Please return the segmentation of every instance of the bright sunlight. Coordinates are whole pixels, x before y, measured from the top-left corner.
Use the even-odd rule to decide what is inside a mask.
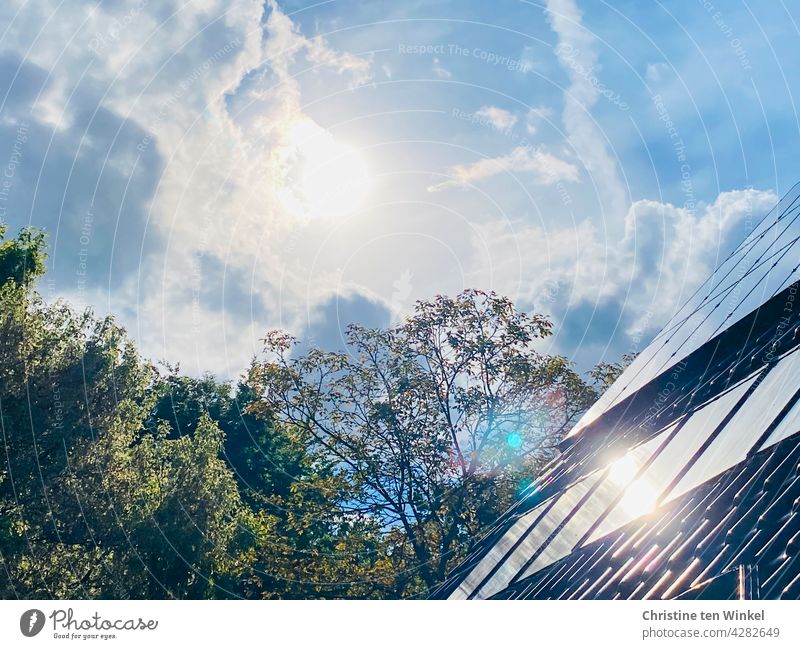
[[[299,155],[302,169],[295,191],[300,200],[304,215],[313,218],[345,216],[357,211],[364,204],[371,182],[370,173],[363,157],[353,146],[337,140],[331,133],[310,120],[301,120],[291,131],[290,142]]]

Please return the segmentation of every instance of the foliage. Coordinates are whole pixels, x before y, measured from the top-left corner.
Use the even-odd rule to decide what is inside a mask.
[[[542,355],[535,345],[551,333],[551,323],[542,316],[529,316],[515,309],[508,299],[470,289],[455,298],[442,297],[419,303],[413,316],[396,328],[381,331],[350,326],[347,352],[311,351],[303,356],[292,356],[297,341],[282,332],[273,332],[266,338],[266,359],[252,368],[249,381],[263,397],[250,410],[301,430],[313,441],[314,451],[327,456],[354,491],[342,506],[343,514],[368,517],[387,530],[404,534],[404,564],[413,565],[425,592],[440,582],[451,565],[462,558],[469,543],[513,502],[522,481],[555,455],[556,443],[597,396],[561,357]]]
[[[596,390],[601,393],[608,389],[611,385],[636,358],[639,353],[626,353],[621,357],[620,361],[611,363],[607,362],[601,362],[587,372],[592,381]]]
[[[45,246],[43,233],[29,228],[0,245],[0,425],[4,454],[0,476],[0,597],[45,598],[271,598],[424,597],[518,494],[519,490],[556,452],[556,444],[616,370],[615,364],[596,368],[590,385],[575,373],[566,359],[537,351],[553,327],[545,317],[520,313],[507,298],[474,290],[421,303],[402,325],[381,331],[351,326],[346,352],[314,350],[298,355],[295,340],[281,331],[267,334],[265,351],[236,385],[207,376],[185,377],[176,366],[159,368],[141,358],[125,331],[109,317],[97,319],[90,311],[76,312],[64,302],[45,303],[35,289],[35,280],[44,272]]]
[[[32,228],[24,228],[15,239],[3,242],[4,237],[7,227],[0,223],[0,281],[5,282],[10,280],[19,285],[26,285],[44,272],[45,251],[44,236],[42,232]]]

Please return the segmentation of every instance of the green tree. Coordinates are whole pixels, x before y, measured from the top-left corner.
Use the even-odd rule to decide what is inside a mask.
[[[618,362],[600,362],[591,369],[587,373],[592,380],[593,386],[597,392],[598,396],[607,390],[636,358],[639,353],[625,353]]]
[[[16,238],[4,242],[7,226],[0,223],[0,282],[4,283],[10,280],[19,285],[27,285],[41,275],[44,271],[44,263],[46,256],[46,249],[44,239],[44,233],[34,228],[23,228]]]
[[[157,386],[157,398],[146,425],[151,431],[161,428],[168,439],[181,439],[197,430],[204,417],[214,421],[224,435],[225,442],[220,454],[234,474],[247,509],[243,519],[249,535],[250,559],[241,590],[243,596],[265,598],[296,598],[362,596],[372,595],[376,581],[361,574],[384,555],[373,548],[380,540],[380,534],[362,521],[340,519],[336,503],[347,497],[348,487],[325,458],[310,452],[307,435],[295,427],[285,426],[247,412],[255,397],[248,384],[240,383],[233,391],[230,384],[217,382],[211,374],[196,378],[180,375],[178,367],[168,367],[168,373]]]
[[[296,340],[283,332],[271,332],[266,339],[265,359],[251,368],[250,386],[262,398],[250,408],[262,416],[304,432],[315,452],[324,455],[353,488],[339,504],[343,516],[359,516],[380,525],[387,538],[403,539],[393,544],[395,569],[414,571],[403,596],[427,592],[442,581],[449,567],[462,558],[470,542],[512,503],[525,479],[535,474],[556,452],[556,444],[596,396],[595,390],[580,378],[563,357],[545,355],[536,350],[537,344],[551,333],[551,322],[539,315],[529,316],[515,309],[508,299],[470,289],[455,298],[442,297],[417,303],[415,314],[400,326],[382,331],[350,326],[347,353],[315,350],[296,356]]]
[[[43,269],[44,238],[33,231],[23,231],[18,238],[0,246],[0,425],[4,455],[0,477],[0,597],[200,597],[229,595],[240,583],[253,536],[246,531],[247,518],[232,471],[221,458],[225,436],[211,420],[203,416],[189,434],[173,440],[167,433],[168,423],[158,422],[155,431],[145,427],[163,389],[161,377],[153,366],[143,361],[121,327],[110,318],[96,320],[89,311],[74,313],[65,303],[45,304],[31,286]]]
[[[90,311],[76,312],[63,302],[45,303],[34,287],[45,268],[44,234],[28,228],[6,242],[0,227],[0,427],[4,454],[0,475],[0,597],[108,598],[211,597],[285,598],[424,597],[466,553],[468,546],[515,500],[521,488],[557,453],[556,443],[627,362],[597,366],[587,385],[564,358],[537,351],[552,329],[546,317],[520,313],[508,299],[474,290],[418,303],[415,313],[400,326],[383,330],[351,326],[347,353],[313,350],[297,355],[296,340],[278,331],[268,334],[264,357],[253,362],[243,380],[234,385],[208,376],[186,377],[174,366],[161,370],[142,358],[124,330],[109,317],[97,319]]]

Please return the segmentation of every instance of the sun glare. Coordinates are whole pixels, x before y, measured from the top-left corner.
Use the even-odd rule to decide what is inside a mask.
[[[300,196],[305,214],[312,218],[338,216],[343,216],[356,211],[363,205],[368,193],[371,179],[367,165],[362,155],[351,145],[337,141],[331,133],[310,121],[304,121],[296,126],[293,130],[291,139],[297,150],[302,163],[302,170],[295,192]]]
[[[657,503],[658,492],[645,475],[634,480],[640,468],[638,463],[630,453],[615,461],[609,468],[609,478],[624,489],[625,493],[620,500],[619,504],[627,513],[635,518],[641,516],[654,510]]]
[[[609,478],[619,485],[624,486],[632,481],[640,467],[631,454],[626,454],[614,462],[609,469]]]
[[[627,487],[624,495],[620,501],[620,505],[634,518],[647,514],[655,509],[657,502],[658,493],[650,482],[645,479],[638,479]]]

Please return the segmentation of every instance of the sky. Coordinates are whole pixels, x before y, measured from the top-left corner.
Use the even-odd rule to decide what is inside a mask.
[[[412,311],[416,300],[476,287],[510,296],[521,309],[551,316],[555,334],[541,345],[543,352],[565,354],[581,369],[641,350],[717,264],[800,178],[800,121],[797,114],[800,4],[741,2],[465,1],[148,1],[74,2],[5,0],[0,6],[0,220],[13,232],[29,224],[47,229],[50,252],[43,296],[115,315],[150,359],[178,363],[186,373],[236,378],[259,351],[266,330],[285,328],[310,345],[339,349],[348,323],[390,327]]]

